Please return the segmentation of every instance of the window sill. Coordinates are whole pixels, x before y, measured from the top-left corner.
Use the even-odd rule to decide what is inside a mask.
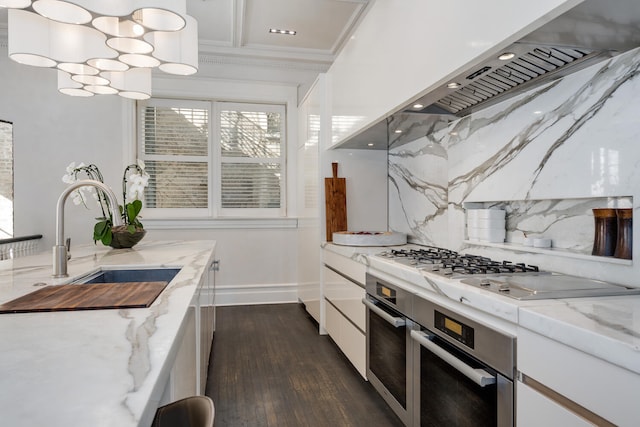
[[[192,218],[170,219],[152,219],[146,218],[142,220],[145,229],[152,230],[183,229],[270,229],[297,228],[298,222],[298,218],[220,218],[212,219]]]

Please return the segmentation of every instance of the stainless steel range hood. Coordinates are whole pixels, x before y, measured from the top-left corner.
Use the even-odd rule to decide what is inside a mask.
[[[373,149],[386,149],[390,146],[401,145],[459,118],[488,107],[540,85],[562,77],[623,52],[640,46],[640,0],[587,0],[502,50],[516,54],[511,60],[491,59],[455,75],[441,86],[412,101],[381,121],[340,144],[340,148],[371,149],[370,143],[375,142]],[[460,84],[458,88],[447,88],[448,82]],[[402,134],[393,134],[396,128],[403,128]],[[413,108],[413,104],[423,104],[424,108]]]
[[[444,86],[411,103],[426,105],[423,109],[405,108],[405,112],[436,114],[451,114],[458,117],[462,117],[530,89],[535,86],[560,78],[593,64],[640,45],[640,0],[613,0],[607,1],[587,0],[579,5],[503,50],[514,55],[511,59],[503,60],[493,58],[450,79],[451,84],[458,84],[456,88]]]

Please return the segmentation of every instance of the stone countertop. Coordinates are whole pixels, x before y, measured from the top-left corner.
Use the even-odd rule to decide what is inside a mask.
[[[367,265],[370,271],[384,279],[391,280],[421,296],[473,317],[507,333],[517,334],[517,326],[523,327],[634,372],[640,375],[640,295],[609,297],[567,298],[562,299],[521,301],[498,295],[460,283],[460,280],[444,278],[435,274],[400,265],[384,258],[371,256],[387,250],[383,247],[349,247],[326,244],[324,248]]]
[[[52,256],[50,252],[0,262],[0,304],[31,292],[44,284],[64,284],[102,267],[181,267],[180,271],[149,308],[8,314],[0,314],[0,411],[3,425],[20,426],[46,425],[51,426],[145,426],[150,424],[165,387],[180,340],[184,319],[207,265],[213,259],[215,241],[145,241],[130,249],[117,250],[91,245],[71,248],[72,258],[68,263],[69,278],[52,279]]]

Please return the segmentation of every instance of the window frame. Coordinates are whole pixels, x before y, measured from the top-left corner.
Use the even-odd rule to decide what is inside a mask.
[[[271,102],[229,101],[214,99],[193,99],[164,97],[160,95],[144,101],[138,101],[134,108],[135,124],[136,128],[132,152],[137,154],[138,158],[144,160],[163,160],[167,161],[184,160],[197,156],[149,155],[142,153],[142,137],[143,123],[141,119],[141,111],[148,106],[187,108],[201,108],[206,105],[209,115],[208,130],[209,134],[207,154],[208,187],[207,208],[153,208],[145,207],[142,213],[146,220],[157,220],[161,222],[175,220],[196,220],[201,223],[205,220],[229,219],[266,220],[287,218],[288,213],[287,204],[291,196],[288,191],[287,172],[291,150],[288,141],[289,126],[290,120],[296,120],[288,116],[288,103],[278,102]],[[220,112],[236,105],[246,111],[277,112],[282,114],[281,129],[281,150],[279,162],[281,166],[280,189],[280,208],[221,208],[221,168],[222,160],[220,138]],[[237,161],[241,158],[228,158]]]
[[[245,217],[252,218],[264,218],[285,217],[287,212],[286,199],[287,185],[286,175],[287,149],[286,126],[287,122],[286,111],[286,106],[277,104],[268,104],[220,101],[214,101],[213,106],[215,118],[214,133],[216,140],[214,144],[216,166],[214,172],[215,191],[214,216],[222,218],[226,217],[237,218]],[[280,188],[280,208],[222,208],[222,179],[221,175],[222,163],[260,163],[240,157],[228,157],[228,161],[223,161],[221,139],[221,112],[228,110],[237,111],[241,110],[255,112],[273,112],[280,113],[282,118],[280,131],[281,139],[280,157],[276,161],[272,158],[268,159],[274,163],[279,163],[281,167]]]
[[[144,210],[144,217],[149,219],[160,218],[212,218],[214,210],[211,198],[211,189],[213,184],[212,169],[213,167],[211,154],[213,150],[211,134],[212,128],[211,124],[212,110],[210,101],[157,98],[151,98],[147,100],[139,101],[136,105],[136,138],[134,142],[137,158],[146,161],[150,160],[163,161],[199,161],[202,157],[206,157],[207,169],[207,184],[208,188],[207,201],[207,208],[152,208],[146,207]],[[142,152],[143,124],[141,117],[141,112],[148,106],[158,107],[181,108],[200,108],[208,111],[208,130],[209,136],[207,146],[207,156],[202,156],[152,155],[147,155]]]

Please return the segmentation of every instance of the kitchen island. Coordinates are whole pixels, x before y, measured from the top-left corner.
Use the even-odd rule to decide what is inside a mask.
[[[181,269],[152,304],[146,308],[0,314],[0,410],[3,425],[20,426],[150,426],[157,407],[177,397],[171,389],[183,380],[175,361],[186,357],[188,367],[193,360],[188,376],[196,376],[196,349],[183,350],[184,344],[196,344],[197,314],[193,304],[207,278],[215,250],[215,241],[144,241],[134,248],[117,250],[91,245],[71,248],[72,258],[68,264],[69,278],[52,279],[51,251],[0,262],[0,305],[27,294],[45,285],[56,285],[70,282],[100,268],[143,267],[176,267]]]

